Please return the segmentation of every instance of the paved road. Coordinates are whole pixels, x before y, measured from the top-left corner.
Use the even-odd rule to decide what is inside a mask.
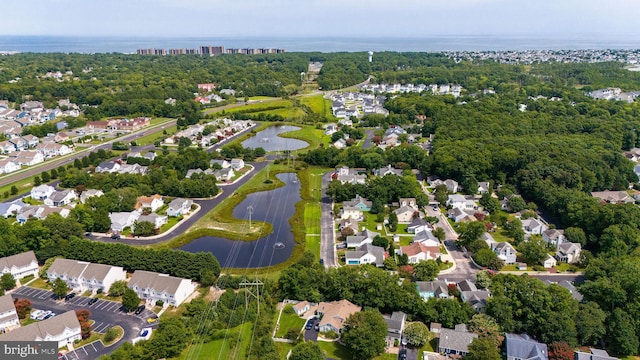
[[[193,225],[197,221],[218,205],[225,199],[233,194],[238,188],[249,180],[254,175],[268,165],[268,162],[262,162],[260,163],[253,163],[254,169],[251,174],[245,176],[234,184],[226,186],[221,186],[223,193],[216,198],[203,200],[195,200],[194,203],[198,204],[201,208],[197,213],[192,215],[184,221],[178,226],[158,237],[150,239],[141,238],[131,239],[124,238],[118,239],[111,239],[110,237],[93,235],[88,238],[97,241],[122,243],[130,245],[144,245],[160,243],[174,238],[183,233]]]
[[[367,149],[372,147],[372,139],[374,135],[374,130],[365,130],[365,138],[362,147],[363,149]]]
[[[16,290],[11,294],[14,299],[21,298],[28,298],[32,303],[34,309],[49,310],[59,314],[71,310],[88,309],[91,313],[90,319],[94,320],[93,329],[97,332],[103,332],[107,329],[116,325],[122,326],[125,331],[122,339],[108,348],[103,346],[101,342],[96,342],[67,353],[66,358],[70,360],[83,359],[97,359],[110,353],[126,342],[130,342],[133,338],[137,337],[141,329],[145,327],[154,327],[158,324],[149,325],[147,319],[155,315],[148,309],[139,315],[127,314],[122,308],[121,303],[105,300],[99,300],[92,305],[88,305],[89,297],[77,296],[68,301],[54,299],[54,294],[50,291],[25,286]]]
[[[111,140],[102,144],[93,146],[83,150],[80,150],[64,157],[55,158],[38,165],[30,167],[22,171],[17,172],[7,176],[3,176],[0,180],[0,186],[4,186],[12,183],[16,181],[38,175],[44,171],[48,171],[73,162],[75,159],[79,159],[87,155],[91,152],[101,149],[110,150],[112,142],[117,141],[128,143],[140,137],[150,135],[162,131],[165,127],[174,126],[177,120],[172,120],[161,124],[157,124],[152,126]]]
[[[326,268],[337,267],[335,244],[335,230],[332,212],[333,212],[333,205],[332,200],[326,193],[326,191],[328,184],[331,180],[332,171],[331,171],[324,174],[322,180],[321,227],[321,231],[320,236],[321,240],[320,249],[320,257],[323,261]]]

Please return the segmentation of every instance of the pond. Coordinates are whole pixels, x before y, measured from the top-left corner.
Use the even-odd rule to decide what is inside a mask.
[[[280,134],[293,131],[300,130],[300,127],[285,125],[278,125],[274,126],[271,126],[259,132],[254,136],[242,142],[242,146],[246,148],[256,148],[261,147],[266,151],[279,151],[290,150],[290,151],[302,149],[309,146],[308,142],[296,139],[285,138],[278,136]]]
[[[190,252],[211,252],[220,262],[221,267],[244,268],[264,267],[281,263],[287,260],[291,256],[295,243],[288,220],[295,214],[295,205],[300,199],[300,185],[296,173],[281,173],[276,176],[286,184],[274,190],[252,193],[234,209],[233,214],[234,218],[243,219],[248,222],[248,208],[252,207],[251,221],[264,221],[273,224],[273,233],[254,241],[236,241],[224,238],[210,236],[200,237],[179,249]]]

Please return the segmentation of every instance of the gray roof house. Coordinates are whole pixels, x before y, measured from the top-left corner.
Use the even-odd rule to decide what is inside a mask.
[[[165,305],[178,306],[195,291],[196,285],[191,280],[171,276],[164,274],[140,270],[136,270],[128,283],[128,287],[134,290],[141,299],[145,299],[148,304],[155,304],[160,299]]]
[[[17,328],[10,332],[0,335],[0,341],[56,341],[59,347],[63,347],[74,343],[75,340],[81,340],[81,330],[79,321],[74,310],[70,310],[60,315],[22,327]]]
[[[189,212],[191,207],[193,204],[193,200],[189,199],[181,198],[176,198],[169,203],[168,208],[166,212],[168,216],[172,216],[172,217],[185,215]]]
[[[443,298],[449,298],[448,285],[443,281],[430,281],[432,282],[416,281],[416,287],[418,292],[421,298],[425,301],[432,297]]]
[[[406,313],[400,311],[394,312],[390,315],[382,315],[387,325],[388,332],[386,337],[387,347],[392,347],[396,341],[400,341],[405,327],[406,317]]]
[[[38,278],[38,271],[39,269],[37,260],[33,251],[29,251],[1,258],[0,259],[0,274],[11,273],[15,279],[20,279],[31,274]]]
[[[384,248],[370,244],[371,243],[365,243],[357,248],[355,251],[345,251],[345,263],[348,265],[352,265],[373,264],[379,267],[384,267],[385,252]]]
[[[438,347],[438,353],[446,355],[459,355],[463,356],[467,354],[469,344],[479,335],[467,331],[465,324],[460,324],[455,326],[455,329],[441,328]]]
[[[60,207],[68,205],[74,200],[77,199],[77,194],[76,196],[75,190],[66,189],[61,191],[55,191],[50,194],[48,198],[44,200],[44,204],[51,206],[56,206]]]
[[[519,360],[523,359],[530,360],[548,360],[547,345],[536,341],[526,334],[515,334],[505,333],[505,340],[507,356],[507,360]]]
[[[5,295],[0,297],[0,333],[8,331],[20,326],[19,320],[14,304],[12,297],[9,293]]]
[[[559,245],[555,257],[560,262],[565,262],[571,264],[578,262],[580,260],[581,250],[581,243],[574,243],[566,242]]]
[[[590,352],[589,353],[580,351],[579,350],[575,352],[575,360],[619,360],[619,358],[613,357],[608,354],[606,350],[597,349],[593,348],[589,348]]]
[[[358,207],[362,211],[370,211],[372,206],[372,202],[358,195],[356,195],[356,196],[353,200],[343,202],[343,206]]]
[[[84,191],[80,194],[80,202],[84,204],[86,202],[88,198],[95,197],[99,197],[105,194],[102,190],[90,189],[89,189]]]
[[[516,250],[510,243],[506,242],[502,242],[495,244],[492,250],[497,254],[499,259],[503,260],[507,264],[515,264],[516,260]]]
[[[9,202],[0,203],[0,216],[2,216],[6,218],[16,215],[19,210],[23,208],[23,207],[27,205],[20,199],[19,199]]]

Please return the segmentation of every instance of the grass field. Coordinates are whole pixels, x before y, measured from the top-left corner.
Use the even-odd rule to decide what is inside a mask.
[[[317,95],[300,97],[300,103],[309,107],[310,110],[317,114],[319,114],[330,121],[338,120],[333,115],[331,108],[331,101],[327,99],[323,98],[322,94]]]
[[[374,360],[396,360],[398,357],[398,355],[396,354],[384,353],[374,358]]]
[[[293,138],[305,141],[305,142],[309,143],[309,147],[299,150],[292,152],[296,153],[300,151],[306,151],[317,148],[320,144],[324,142],[324,139],[329,137],[324,135],[324,131],[311,126],[303,126],[294,123],[293,125],[301,127],[301,129],[296,131],[289,132],[278,135],[285,138]]]
[[[337,342],[332,342],[318,341],[318,344],[326,357],[335,359],[344,360],[351,360],[352,358],[346,347]]]
[[[167,136],[161,131],[156,133],[145,136],[135,140],[136,143],[140,146],[148,145],[153,144],[161,138]],[[175,126],[171,126],[164,129],[168,135],[173,134],[177,132],[177,127]]]
[[[286,109],[294,107],[290,100],[278,100],[276,101],[272,101],[261,103],[248,104],[243,106],[235,107],[234,108],[225,110],[226,113],[235,113],[239,112],[256,113],[270,110],[279,109]]]
[[[280,356],[281,359],[286,359],[286,357],[288,353],[294,346],[293,344],[277,342],[276,341],[275,346],[277,351]]]
[[[258,101],[271,100],[276,99],[278,98],[266,96],[253,96],[248,98],[249,101]]]
[[[287,333],[290,329],[295,329],[301,331],[306,321],[302,318],[295,314],[290,314],[283,311],[280,319],[278,331],[276,333],[276,337],[284,338]],[[288,305],[289,307],[292,305]]]
[[[236,327],[229,329],[226,333],[226,338],[216,340],[206,343],[189,346],[181,355],[179,359],[199,359],[208,360],[213,358],[222,359],[246,359],[246,352],[249,347],[251,340],[253,327],[253,323],[245,323]]]
[[[272,110],[262,111],[262,113],[269,115],[277,115],[283,117],[286,121],[295,120],[299,120],[303,119],[306,114],[301,108],[288,107],[290,108],[285,108]]]

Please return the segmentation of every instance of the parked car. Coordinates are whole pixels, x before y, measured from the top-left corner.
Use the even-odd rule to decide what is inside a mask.
[[[145,306],[144,305],[140,305],[135,311],[135,315],[139,315],[140,314],[145,310]]]
[[[96,298],[91,298],[88,303],[88,305],[91,305],[98,301],[98,299]]]
[[[44,320],[44,318],[52,313],[51,311],[45,311],[43,312],[39,315],[36,317],[36,320],[40,321]]]
[[[313,326],[313,320],[311,319],[309,319],[306,324],[305,329],[307,330],[311,330]]]
[[[68,301],[74,297],[75,297],[75,293],[70,293],[65,296],[65,301]]]
[[[47,315],[42,319],[45,320],[49,318],[54,317],[56,314],[52,312],[51,313]]]
[[[45,312],[44,310],[34,309],[33,310],[30,316],[30,319],[34,320],[36,319]]]

